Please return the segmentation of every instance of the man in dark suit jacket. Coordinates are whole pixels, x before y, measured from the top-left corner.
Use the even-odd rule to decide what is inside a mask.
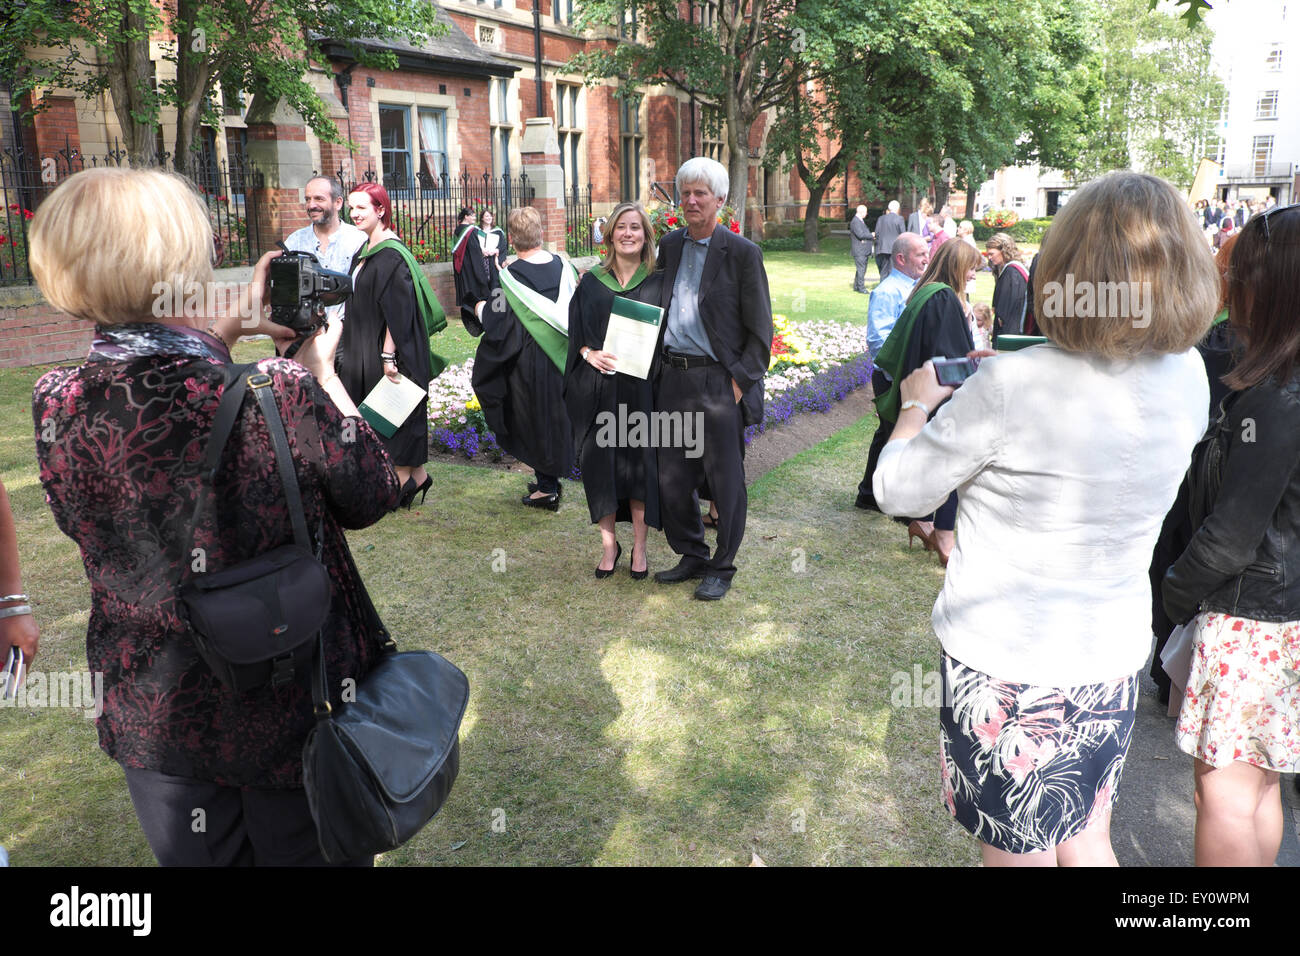
[[[851,238],[851,251],[856,267],[853,290],[866,295],[867,291],[864,284],[866,269],[871,256],[873,235],[865,221],[867,210],[866,205],[858,205],[854,216],[849,223]]]
[[[890,202],[886,213],[877,219],[875,230],[875,257],[877,262],[879,279],[883,281],[892,267],[892,254],[894,242],[905,231],[905,223],[899,212],[899,202],[895,200]]]
[[[769,365],[773,330],[768,282],[758,246],[716,223],[729,191],[728,171],[715,160],[696,156],[678,170],[677,184],[687,226],[662,237],[657,260],[663,271],[661,306],[665,309],[655,387],[656,411],[702,426],[692,442],[658,449],[661,516],[668,544],[682,557],[676,568],[655,574],[657,582],[670,583],[701,578],[694,597],[713,601],[725,596],[735,571],[734,559],[744,533],[747,505],[744,466],[744,427],[762,421],[764,378]],[[705,487],[718,509],[716,549],[710,557],[696,494]]]

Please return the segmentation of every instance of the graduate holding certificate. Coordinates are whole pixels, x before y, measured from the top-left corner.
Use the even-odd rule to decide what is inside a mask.
[[[582,278],[570,308],[568,357],[564,396],[571,421],[592,522],[600,525],[603,553],[594,575],[602,579],[612,574],[622,551],[615,530],[617,521],[632,521],[634,532],[631,567],[633,579],[643,579],[649,570],[646,549],[647,527],[660,528],[656,447],[651,447],[653,387],[643,368],[657,344],[663,310],[658,307],[660,279],[654,275],[655,254],[650,221],[640,204],[622,203],[609,216],[603,232],[605,251],[603,261]],[[649,339],[646,356],[639,354],[642,339]]]

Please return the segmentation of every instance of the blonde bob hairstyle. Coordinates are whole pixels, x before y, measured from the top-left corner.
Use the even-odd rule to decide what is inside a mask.
[[[656,256],[653,229],[646,211],[639,203],[624,202],[617,205],[607,218],[602,230],[603,234],[602,239],[605,250],[601,263],[602,267],[608,271],[612,268],[615,258],[613,239],[614,228],[622,217],[627,214],[636,215],[640,219],[644,233],[645,241],[640,256],[641,262],[645,264],[649,272],[655,269]]]
[[[537,210],[531,207],[516,207],[509,212],[508,219],[509,239],[518,254],[532,251],[541,247],[543,234],[541,217]]]
[[[159,282],[190,289],[193,282],[204,288],[213,277],[213,231],[204,207],[193,187],[179,175],[159,171],[109,167],[80,171],[67,179],[37,207],[30,233],[30,261],[32,273],[48,303],[77,318],[105,325],[156,321],[152,308],[159,295]]]
[[[1180,353],[1192,348],[1206,333],[1217,310],[1220,296],[1219,278],[1201,230],[1184,198],[1168,182],[1150,175],[1118,170],[1094,181],[1080,189],[1058,213],[1041,246],[1035,277],[1034,306],[1036,320],[1048,338],[1061,348],[1113,358],[1131,357],[1145,352]],[[1128,302],[1131,308],[1099,308],[1104,297],[1119,303]]]

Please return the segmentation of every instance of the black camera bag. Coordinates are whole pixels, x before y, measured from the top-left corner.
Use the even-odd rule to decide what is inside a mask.
[[[219,571],[199,574],[182,584],[181,599],[187,611],[195,646],[223,685],[240,694],[268,685],[288,684],[310,667],[318,633],[330,611],[331,587],[327,569],[313,553],[287,439],[268,375],[256,371],[256,365],[227,366],[227,387],[216,416],[203,463],[202,486],[190,527],[192,536],[204,502],[215,497],[213,489],[223,449],[238,418],[246,392],[251,388],[263,413],[269,431],[294,530],[295,541]]]

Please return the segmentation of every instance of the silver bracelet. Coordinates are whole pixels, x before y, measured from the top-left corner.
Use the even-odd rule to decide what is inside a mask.
[[[914,407],[921,409],[926,415],[928,419],[932,411],[922,402],[915,400],[909,400],[903,403],[900,409],[900,413]]]
[[[31,605],[24,604],[6,608],[0,608],[0,619],[23,615],[31,615],[33,612]]]
[[[0,603],[4,603],[18,601],[26,603],[30,600],[28,594],[23,593],[0,596]]]

